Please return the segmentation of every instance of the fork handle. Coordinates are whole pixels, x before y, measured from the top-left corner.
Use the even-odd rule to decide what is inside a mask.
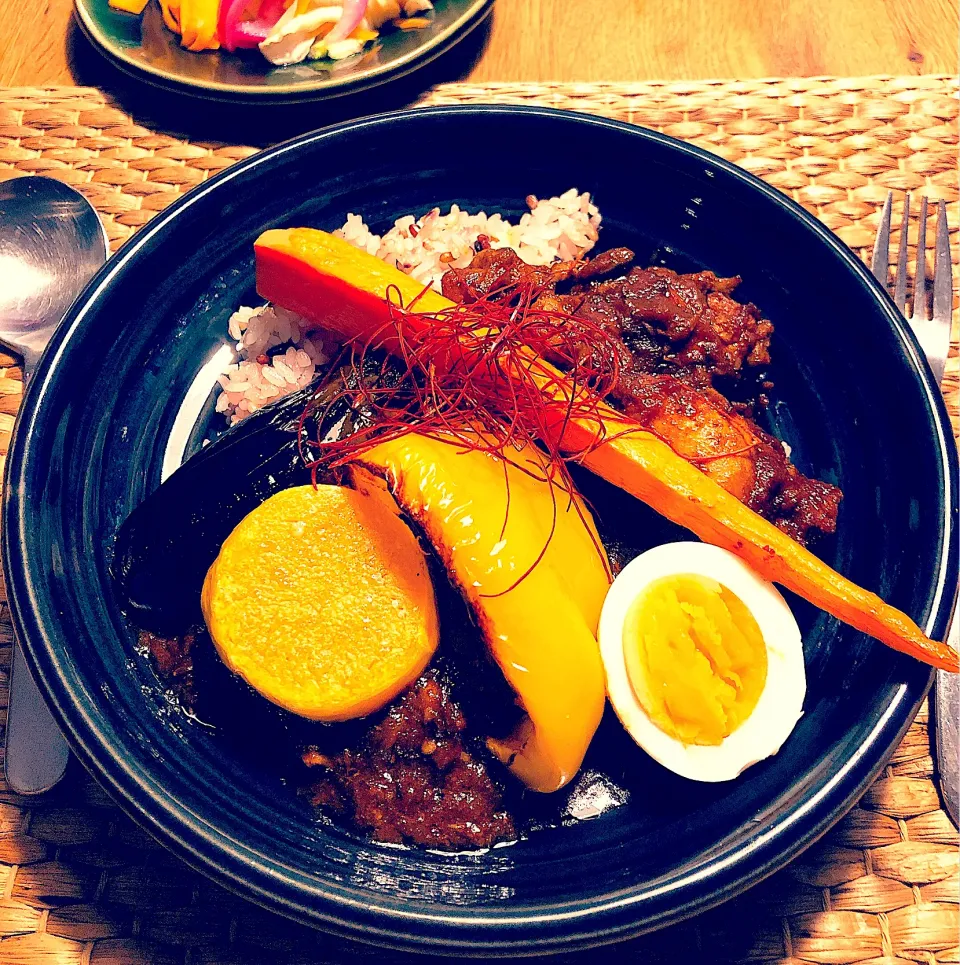
[[[935,683],[934,700],[934,718],[936,749],[936,759],[940,772],[940,785],[944,808],[956,827],[960,808],[960,780],[957,775],[960,770],[960,741],[957,736],[960,731],[960,675],[938,671]],[[960,624],[956,613],[947,634],[947,643],[955,649],[960,649]]]

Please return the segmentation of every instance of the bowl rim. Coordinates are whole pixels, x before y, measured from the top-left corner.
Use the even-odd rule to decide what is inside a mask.
[[[323,79],[318,73],[317,83],[287,83],[263,88],[203,79],[195,80],[155,66],[128,53],[126,48],[113,42],[101,26],[93,7],[99,0],[73,0],[76,18],[81,31],[96,49],[127,74],[167,91],[188,92],[210,100],[252,104],[303,103],[339,97],[373,87],[405,76],[436,59],[463,40],[492,13],[494,0],[472,0],[454,22],[407,53],[393,61],[340,77]]]
[[[25,567],[12,565],[21,546],[29,545],[29,499],[26,494],[34,429],[46,395],[77,329],[122,270],[139,259],[181,213],[226,189],[231,181],[287,154],[352,133],[417,122],[426,117],[503,114],[559,119],[591,129],[606,129],[688,156],[719,176],[741,182],[804,223],[847,266],[853,280],[868,288],[897,337],[905,362],[918,378],[932,423],[936,428],[944,495],[943,534],[935,593],[925,632],[943,636],[952,607],[957,581],[957,533],[958,475],[955,442],[943,400],[916,340],[890,298],[851,250],[794,201],[740,168],[701,149],[662,134],[619,121],[550,108],[490,104],[424,107],[353,120],[300,136],[237,163],[186,194],[137,232],[91,281],[62,322],[24,400],[6,467],[2,517],[2,552],[11,616],[32,668],[78,758],[102,780],[123,809],[192,866],[220,884],[277,912],[332,932],[396,948],[456,954],[534,954],[592,946],[624,939],[677,921],[722,902],[766,877],[824,834],[852,806],[877,775],[907,729],[934,676],[918,662],[905,667],[903,683],[862,746],[818,791],[758,834],[744,847],[657,886],[632,885],[602,899],[582,899],[574,908],[508,912],[436,906],[428,913],[378,904],[373,894],[358,902],[329,883],[311,877],[313,895],[305,890],[305,874],[295,881],[295,868],[281,881],[275,868],[148,787],[141,773],[102,737],[95,720],[61,676],[55,645],[35,614],[36,588]]]

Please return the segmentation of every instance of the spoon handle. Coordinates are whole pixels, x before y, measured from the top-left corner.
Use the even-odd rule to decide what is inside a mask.
[[[19,641],[14,635],[4,752],[4,771],[7,783],[14,792],[21,795],[32,795],[42,793],[53,787],[64,774],[69,757],[68,746],[34,680]],[[34,370],[37,359],[36,354],[25,351],[23,355],[23,377],[25,390]]]
[[[64,774],[69,756],[67,744],[37,687],[18,640],[14,639],[7,722],[4,767],[7,783],[15,793],[23,795],[39,794],[52,788]]]

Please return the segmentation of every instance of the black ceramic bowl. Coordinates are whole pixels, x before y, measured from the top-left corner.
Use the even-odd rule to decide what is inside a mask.
[[[626,740],[604,761],[631,799],[594,820],[534,833],[526,840],[485,853],[443,854],[373,844],[348,830],[318,824],[290,790],[171,708],[149,666],[133,653],[133,634],[115,601],[108,573],[113,535],[126,516],[157,484],[176,416],[196,375],[226,340],[226,320],[235,307],[254,299],[252,241],[265,228],[287,225],[337,226],[351,210],[382,227],[403,213],[451,203],[518,213],[528,192],[546,197],[572,186],[592,192],[604,215],[602,247],[628,242],[643,258],[743,275],[742,297],[755,301],[776,324],[772,428],[790,443],[800,468],[839,484],[845,493],[837,536],[817,549],[833,566],[909,613],[934,637],[943,634],[957,580],[957,468],[953,438],[939,394],[903,321],[854,255],[800,208],[744,172],[684,144],[624,124],[536,108],[472,107],[419,110],[351,123],[299,139],[237,165],[184,198],[138,233],[90,285],[63,323],[30,390],[8,464],[3,531],[8,590],[18,632],[74,750],[138,821],[191,863],[230,888],[291,917],[377,943],[458,953],[539,952],[608,942],[658,927],[726,899],[773,871],[822,834],[862,793],[902,736],[930,682],[929,670],[794,600],[804,633],[809,685],[804,717],[779,755],[726,785],[686,783],[656,767]],[[617,511],[648,521],[651,541],[672,537],[651,512],[627,499]]]

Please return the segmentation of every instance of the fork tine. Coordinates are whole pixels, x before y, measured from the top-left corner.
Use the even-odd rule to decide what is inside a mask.
[[[916,265],[915,272],[912,317],[916,319],[926,319],[927,305],[927,282],[926,239],[926,225],[928,213],[928,206],[927,199],[924,195],[921,200],[918,229]]]
[[[933,283],[933,320],[928,323],[930,327],[930,348],[928,352],[928,361],[936,379],[941,382],[950,347],[953,293],[951,256],[945,203],[942,199],[938,204],[938,210],[935,241],[935,259]]]
[[[945,200],[939,200],[935,241],[935,261],[933,287],[933,320],[938,321],[945,321],[949,324],[952,312],[952,271],[949,242],[949,232],[947,223],[946,204]]]
[[[901,226],[895,282],[894,300],[901,314],[905,314],[906,299],[908,244],[910,199],[909,194],[905,194],[903,215]]]
[[[876,279],[886,288],[888,279],[890,238],[893,192],[889,191],[881,212],[880,223],[873,250],[871,262],[871,270]]]

